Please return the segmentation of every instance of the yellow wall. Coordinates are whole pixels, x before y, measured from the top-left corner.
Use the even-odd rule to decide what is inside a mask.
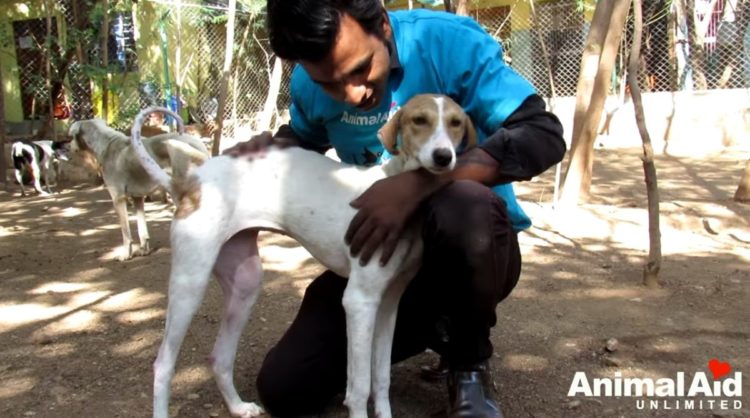
[[[21,94],[14,40],[12,21],[46,17],[47,13],[44,0],[19,2],[7,1],[0,4],[0,68],[2,72],[2,92],[5,98],[5,120],[12,122],[19,122],[23,120],[23,114],[21,102]],[[57,11],[52,9],[52,15],[56,17],[58,33],[63,33],[63,19]]]
[[[108,120],[112,122],[116,115],[123,98],[138,94],[138,86],[140,82],[151,80],[157,81],[163,89],[164,82],[163,61],[160,46],[161,40],[157,22],[164,7],[151,2],[143,1],[134,6],[133,12],[138,66],[138,72],[122,73],[114,72],[109,75],[111,90]],[[6,41],[0,43],[0,67],[2,71],[2,92],[5,97],[5,120],[11,122],[21,122],[23,118],[21,95],[12,25],[12,21],[45,17],[44,0],[35,0],[22,2],[0,1],[0,40]],[[182,67],[190,61],[191,71],[182,75],[184,88],[195,89],[198,75],[202,73],[200,69],[207,66],[202,57],[211,52],[205,43],[198,43],[189,37],[198,29],[187,20],[183,18],[180,35],[191,40],[183,42],[180,57]],[[170,22],[166,27],[168,50],[169,74],[173,95],[177,76],[177,33],[175,29],[176,13],[173,7]],[[101,85],[92,82],[92,93],[96,115],[101,115],[102,103]],[[58,26],[58,35],[65,37],[65,20],[57,11],[53,10]]]

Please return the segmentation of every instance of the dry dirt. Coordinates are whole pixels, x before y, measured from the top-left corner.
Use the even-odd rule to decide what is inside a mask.
[[[657,157],[661,195],[663,259],[660,288],[652,291],[639,285],[648,244],[644,188],[638,150],[597,151],[592,203],[568,214],[556,213],[550,209],[552,172],[517,188],[536,224],[521,236],[524,267],[521,282],[510,298],[498,307],[499,323],[492,336],[497,350],[492,360],[501,403],[508,417],[545,417],[660,416],[677,417],[750,416],[750,323],[750,207],[730,200],[750,151],[737,150],[699,159]],[[168,235],[171,208],[153,202],[147,207],[155,253],[125,262],[114,261],[112,251],[121,240],[112,206],[103,188],[77,184],[51,197],[21,197],[16,186],[0,196],[0,417],[145,417],[151,414],[151,366],[163,331],[170,249]],[[289,238],[266,234],[262,252],[268,272],[263,294],[244,333],[236,365],[236,384],[246,399],[255,400],[254,378],[265,352],[275,343],[295,315],[304,288],[322,268]],[[636,398],[566,397],[575,372],[584,371],[591,377],[674,377],[677,372],[707,372],[707,362],[714,357],[745,374],[739,411],[728,410],[637,410]],[[212,285],[186,339],[173,384],[172,415],[182,417],[228,416],[205,362],[218,326],[221,298],[218,286]],[[445,403],[444,386],[419,380],[418,367],[433,361],[435,355],[427,353],[393,368],[392,400],[395,417],[431,416]],[[345,416],[338,399],[326,416]],[[614,353],[604,350],[606,340],[617,339]]]

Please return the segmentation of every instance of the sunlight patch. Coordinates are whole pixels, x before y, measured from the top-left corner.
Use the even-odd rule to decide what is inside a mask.
[[[41,295],[49,293],[67,293],[79,291],[90,288],[92,284],[82,283],[54,282],[42,284],[28,293],[36,295]]]
[[[96,303],[98,301],[108,297],[111,293],[111,291],[89,291],[76,295],[72,296],[70,301],[67,305],[71,308],[77,308]]]
[[[88,310],[82,310],[64,317],[53,324],[52,329],[45,327],[48,334],[52,334],[53,333],[59,335],[63,333],[67,333],[88,330],[96,330],[101,323],[101,314]]]
[[[45,304],[29,303],[28,304],[0,305],[0,330],[4,330],[4,326],[14,328],[18,326],[30,324],[37,321],[50,319],[63,314],[70,309],[63,306],[49,306]]]
[[[69,356],[74,356],[79,349],[75,344],[69,343],[49,343],[51,344],[45,345],[43,349],[37,351],[35,355],[36,357],[48,359],[55,359],[60,357]]]
[[[73,217],[81,215],[86,213],[87,211],[79,208],[73,207],[67,207],[61,211],[60,216],[65,217]]]
[[[130,312],[125,312],[117,316],[117,321],[124,324],[135,324],[148,321],[155,320],[163,318],[165,314],[165,310],[161,308],[148,308]]]
[[[260,247],[259,252],[262,258],[264,269],[283,271],[292,271],[301,268],[311,257],[310,253],[301,246],[297,246],[290,248],[275,245]]]
[[[212,374],[205,362],[203,364],[183,367],[178,371],[176,372],[172,382],[172,387],[175,394],[183,395],[192,391],[194,387],[202,386],[213,380]]]
[[[97,305],[97,309],[110,312],[117,312],[125,310],[130,310],[147,307],[156,303],[159,303],[164,297],[164,295],[160,293],[148,293],[142,288],[136,288],[111,296]]]
[[[549,363],[548,359],[538,356],[527,354],[509,354],[504,357],[502,363],[503,367],[517,371],[539,371],[545,369]]]
[[[127,341],[112,347],[112,353],[119,356],[138,356],[139,354],[148,355],[150,361],[153,354],[151,348],[158,344],[162,336],[160,331],[152,330],[147,330],[134,335]]]
[[[32,390],[36,384],[37,379],[33,377],[28,376],[26,377],[5,378],[2,385],[0,385],[0,399],[5,399],[19,396]]]

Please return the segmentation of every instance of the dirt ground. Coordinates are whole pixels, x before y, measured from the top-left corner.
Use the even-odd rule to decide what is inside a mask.
[[[737,149],[703,158],[657,157],[661,195],[663,259],[660,288],[652,291],[641,286],[641,272],[648,246],[644,188],[638,150],[598,150],[592,201],[573,213],[554,213],[550,207],[554,170],[517,189],[536,225],[521,235],[524,268],[520,283],[510,298],[498,307],[499,323],[492,336],[497,351],[492,359],[499,399],[507,417],[592,417],[615,416],[717,417],[731,416],[750,417],[750,303],[750,207],[730,200],[750,151]],[[17,187],[0,194],[0,417],[145,417],[151,414],[151,370],[163,329],[170,254],[168,236],[171,209],[162,203],[149,203],[147,210],[155,253],[125,262],[114,261],[112,251],[120,242],[120,232],[106,190],[90,185],[74,185],[51,197],[21,197]],[[235,382],[246,400],[257,400],[253,381],[265,352],[275,343],[293,318],[306,285],[323,268],[292,240],[274,235],[264,235],[262,252],[268,280],[243,337],[236,364]],[[733,370],[745,373],[740,397],[741,411],[704,408],[696,411],[637,408],[636,398],[566,396],[577,370],[593,377],[674,378],[677,372],[708,372],[707,362],[713,358],[729,363]],[[218,286],[212,285],[184,343],[173,385],[172,417],[229,416],[205,363],[218,327],[221,298]],[[443,407],[446,399],[443,385],[419,380],[419,366],[433,362],[435,354],[427,353],[393,367],[392,402],[396,417],[431,417]],[[345,416],[338,399],[325,416]],[[617,339],[611,353],[604,348],[608,339]],[[673,397],[666,406],[674,408]]]

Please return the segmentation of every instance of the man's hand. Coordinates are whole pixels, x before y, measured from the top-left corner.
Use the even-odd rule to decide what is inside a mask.
[[[404,227],[424,199],[437,189],[437,182],[431,175],[418,170],[407,172],[380,180],[375,183],[359,197],[351,203],[352,207],[359,209],[349,226],[345,238],[353,257],[360,254],[360,265],[366,265],[381,243],[383,247],[380,259],[380,265],[385,265],[393,254]]]
[[[250,158],[262,155],[266,152],[269,147],[276,146],[280,148],[284,148],[292,146],[299,146],[297,139],[282,137],[274,137],[270,132],[266,131],[254,136],[247,141],[238,143],[228,149],[224,150],[222,154],[234,157],[248,157]]]

